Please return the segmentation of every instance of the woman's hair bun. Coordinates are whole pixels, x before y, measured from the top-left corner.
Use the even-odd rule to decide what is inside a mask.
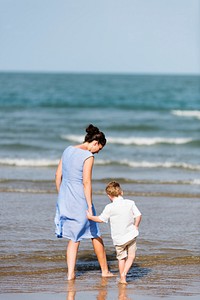
[[[95,141],[99,141],[97,142],[99,143],[103,146],[105,146],[106,142],[106,139],[104,133],[100,131],[98,127],[96,127],[91,124],[86,128],[86,131],[87,133],[84,140],[84,142],[89,142],[89,143],[95,140]]]
[[[91,124],[86,128],[86,132],[92,135],[97,134],[100,132],[98,127],[96,127]]]

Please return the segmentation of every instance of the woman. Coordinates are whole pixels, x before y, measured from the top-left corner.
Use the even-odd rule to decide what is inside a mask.
[[[113,275],[108,269],[105,250],[98,226],[95,222],[88,220],[86,216],[86,210],[89,210],[91,214],[96,215],[94,207],[92,203],[92,171],[94,160],[94,154],[99,152],[106,144],[105,134],[96,127],[91,124],[86,129],[86,135],[83,143],[75,146],[69,146],[64,151],[56,172],[56,186],[58,193],[58,199],[55,220],[57,237],[64,237],[69,239],[66,255],[68,270],[68,280],[71,280],[75,278],[75,268],[78,250],[81,240],[91,238],[95,252],[97,256],[101,269],[103,277],[108,277]]]

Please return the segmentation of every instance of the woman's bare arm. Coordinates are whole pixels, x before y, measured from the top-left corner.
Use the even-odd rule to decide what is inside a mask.
[[[61,183],[62,181],[62,158],[59,162],[56,172],[55,177],[56,188],[57,192],[59,192]]]
[[[102,223],[103,221],[98,217],[100,216],[94,216],[89,213],[89,211],[86,211],[87,217],[88,219],[94,221],[95,222]]]
[[[84,191],[88,207],[89,212],[92,214],[92,170],[94,161],[94,157],[92,156],[85,160],[83,170],[83,181]]]

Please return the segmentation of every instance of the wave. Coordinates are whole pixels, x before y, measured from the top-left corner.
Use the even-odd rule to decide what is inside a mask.
[[[82,135],[61,135],[61,139],[69,141],[82,143],[84,140],[84,136]]]
[[[149,146],[157,144],[183,144],[191,142],[193,140],[190,138],[160,138],[162,137],[146,138],[148,137],[142,138],[133,137],[131,138],[108,138],[108,142],[115,144],[133,145],[137,145],[141,146],[144,145]]]
[[[176,115],[177,116],[186,117],[190,117],[200,119],[200,111],[198,110],[192,110],[194,111],[190,110],[186,111],[185,109],[185,111],[181,110],[172,110],[172,114]]]
[[[28,179],[4,179],[0,178],[0,184],[10,188],[12,187],[10,186],[16,186],[20,187],[20,185],[24,187],[27,186],[29,187],[34,185],[34,187],[31,191],[41,191],[41,187],[45,192],[48,191],[54,191],[55,193],[54,185],[52,190],[52,180],[48,180],[40,179],[42,180]],[[187,184],[196,185],[200,185],[200,178],[197,178],[189,180],[162,180],[152,179],[154,180],[146,179],[130,179],[123,177],[116,177],[116,180],[119,181],[124,184],[155,185],[183,185]],[[97,179],[93,179],[93,183],[96,184],[101,183],[103,184],[108,182],[112,180],[112,178],[108,177],[104,177],[106,178]],[[49,189],[44,190],[44,187],[49,187]],[[28,189],[24,189],[25,192]]]
[[[186,169],[190,170],[199,171],[200,169],[200,165],[196,165],[190,164],[183,162],[152,162],[144,161],[138,162],[126,160],[117,161],[107,160],[98,160],[94,162],[96,163],[94,164],[101,165],[122,165],[134,168],[175,168]]]
[[[28,159],[18,158],[14,159],[8,158],[3,158],[5,159],[0,159],[0,165],[14,166],[23,167],[54,167],[58,165],[59,160],[35,159]]]
[[[200,179],[193,179],[195,180],[191,180],[190,183],[190,184],[199,185],[200,185]]]
[[[28,194],[26,193],[35,194],[52,194],[56,193],[54,189],[54,191],[50,190],[38,189],[30,189],[26,188],[28,189],[23,188],[19,189],[21,188],[14,188],[2,187],[4,188],[0,188],[0,192],[3,193],[23,193]]]
[[[197,179],[187,180],[166,180],[168,181],[160,180],[153,180],[145,179],[141,180],[137,179],[129,179],[121,177],[119,178],[116,177],[115,179],[123,184],[131,184],[138,185],[136,184],[143,185],[200,185],[200,179],[196,178]],[[99,182],[106,183],[111,181],[113,179],[109,177],[106,178],[93,180],[93,182]]]
[[[136,145],[141,146],[146,145],[144,146],[149,146],[157,144],[186,144],[194,141],[193,139],[189,138],[170,138],[154,137],[150,138],[144,137],[132,137],[126,138],[122,137],[118,138],[112,137],[107,137],[107,139],[108,143],[113,144],[132,145]],[[83,142],[84,138],[84,136],[76,135],[61,135],[61,138],[70,141],[75,142],[79,142],[79,143]]]
[[[132,161],[124,159],[115,161],[116,160],[101,160],[95,159],[95,165],[104,166],[108,165],[119,166],[121,165],[134,168],[177,168],[198,171],[200,170],[200,165],[189,164],[184,162],[157,162],[139,161],[141,162]],[[44,159],[14,159],[7,158],[3,159],[0,159],[0,165],[14,166],[21,167],[54,167],[58,165],[59,160],[54,159],[50,160]]]

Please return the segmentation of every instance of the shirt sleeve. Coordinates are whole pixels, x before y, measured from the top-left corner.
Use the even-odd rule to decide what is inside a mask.
[[[135,218],[141,215],[141,213],[133,201],[132,209],[133,215],[134,213],[134,218]]]
[[[103,211],[99,216],[100,220],[106,223],[107,223],[110,217],[110,205],[106,205],[106,206]]]

